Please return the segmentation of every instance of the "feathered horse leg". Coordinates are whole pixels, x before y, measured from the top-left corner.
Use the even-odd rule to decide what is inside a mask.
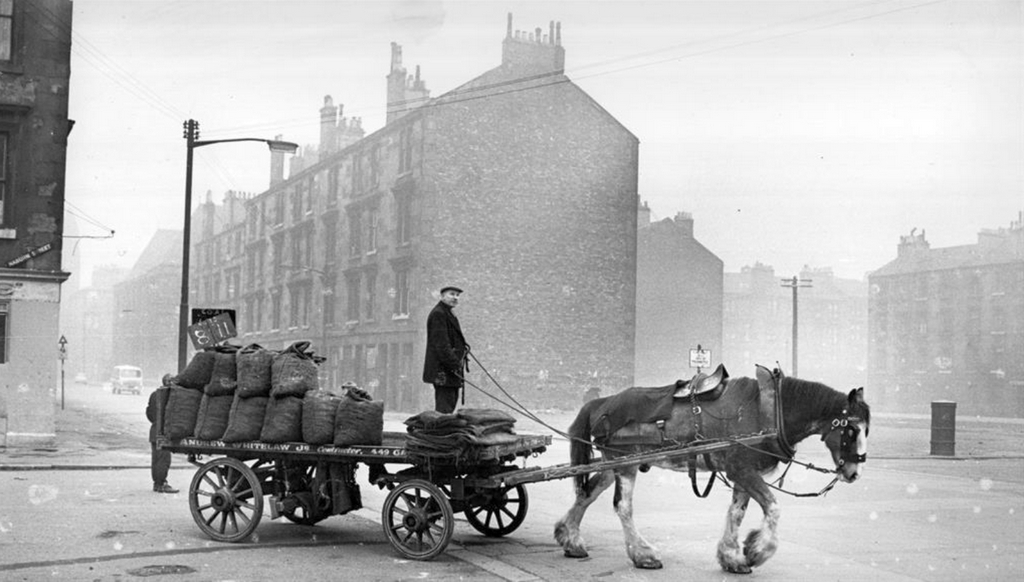
[[[630,466],[619,470],[616,474],[616,485],[614,506],[621,523],[624,535],[627,554],[637,568],[658,569],[662,568],[662,563],[658,557],[655,548],[645,540],[636,528],[633,518],[633,498],[638,468],[637,466]]]
[[[614,481],[614,475],[612,471],[605,471],[592,476],[589,480],[585,488],[578,488],[574,502],[566,514],[555,525],[554,534],[556,541],[562,546],[565,557],[584,558],[588,556],[585,543],[580,533],[580,524],[588,508]]]

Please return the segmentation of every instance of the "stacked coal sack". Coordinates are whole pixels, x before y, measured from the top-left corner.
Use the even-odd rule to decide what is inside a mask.
[[[187,367],[178,376],[164,375],[163,385],[169,388],[168,400],[164,411],[162,432],[165,437],[174,440],[193,436],[205,388],[212,376],[216,357],[216,350],[212,348],[197,352]]]
[[[303,399],[301,426],[302,438],[303,442],[314,445],[328,445],[333,443],[336,415],[339,405],[342,401],[344,394],[339,395],[332,391],[323,389],[307,391]]]
[[[229,443],[259,440],[261,433],[272,386],[272,364],[278,352],[266,349],[257,344],[251,344],[240,349],[235,355],[236,369],[236,385],[229,413],[227,426],[221,440]]]
[[[271,443],[303,442],[302,428],[303,398],[307,392],[317,390],[319,386],[319,362],[323,361],[310,350],[310,341],[302,341],[294,343],[274,357],[271,368],[271,389],[259,441]]]
[[[214,362],[210,379],[203,389],[203,394],[197,417],[194,436],[199,439],[208,440],[220,440],[227,428],[234,399],[235,392],[238,385],[236,355],[238,348],[233,346],[224,346],[216,349],[214,353]]]
[[[382,401],[374,401],[368,393],[354,386],[350,386],[339,404],[335,417],[333,443],[336,446],[365,445],[378,445],[383,443],[383,417],[384,407]]]
[[[407,432],[406,448],[411,458],[422,462],[436,459],[465,460],[469,461],[473,459],[475,450],[482,446],[511,443],[517,441],[513,430],[515,419],[505,412],[492,409],[460,409],[457,413],[448,414],[431,411],[425,411],[406,420]]]

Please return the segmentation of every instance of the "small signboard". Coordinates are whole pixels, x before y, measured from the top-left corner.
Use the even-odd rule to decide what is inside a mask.
[[[195,349],[202,349],[213,346],[227,339],[238,336],[234,321],[234,310],[197,310],[192,310],[193,324],[186,329]],[[196,311],[218,311],[212,316],[197,320]]]
[[[236,310],[225,308],[194,308],[190,310],[191,320],[191,324],[196,324],[204,320],[212,318],[224,313],[228,314],[233,325],[237,326],[236,314]]]
[[[53,243],[47,243],[41,246],[23,254],[7,262],[6,266],[10,268],[18,265],[51,250],[53,247]]]
[[[702,349],[699,345],[697,349],[690,349],[689,352],[690,368],[703,368],[711,366],[711,350]]]

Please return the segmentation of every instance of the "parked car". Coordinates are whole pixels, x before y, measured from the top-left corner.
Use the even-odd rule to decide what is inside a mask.
[[[79,384],[87,384],[87,378],[86,373],[80,372],[75,375],[74,379],[74,383]]]
[[[119,394],[127,392],[138,395],[141,394],[143,379],[143,373],[140,367],[128,365],[118,365],[113,368],[111,376],[111,385],[112,393]]]

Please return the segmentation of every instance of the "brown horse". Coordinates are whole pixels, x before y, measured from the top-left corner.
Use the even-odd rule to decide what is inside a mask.
[[[727,572],[746,573],[766,562],[777,550],[778,504],[763,476],[773,470],[781,460],[792,459],[794,445],[813,435],[819,435],[832,455],[839,479],[849,483],[859,478],[859,465],[866,460],[866,443],[871,413],[863,397],[863,387],[844,394],[820,383],[775,375],[760,366],[756,378],[727,378],[715,401],[702,401],[695,397],[675,398],[663,423],[645,423],[643,411],[621,410],[621,406],[634,406],[645,400],[628,394],[632,390],[586,403],[570,428],[572,465],[586,464],[591,461],[593,435],[604,433],[595,443],[607,460],[634,453],[664,448],[667,442],[680,447],[700,439],[727,439],[778,427],[779,437],[756,445],[732,445],[692,460],[701,469],[722,472],[732,484],[732,502],[728,511],[725,530],[717,549],[717,561]],[[641,536],[634,525],[632,499],[639,463],[575,477],[576,500],[564,517],[555,524],[555,537],[568,557],[582,558],[588,555],[579,527],[586,511],[602,492],[615,483],[614,507],[623,527],[627,554],[637,568],[662,568],[655,549]],[[761,527],[750,532],[741,548],[737,534],[751,498],[759,504],[764,515]],[[643,464],[673,470],[687,470],[688,458],[677,456]]]

